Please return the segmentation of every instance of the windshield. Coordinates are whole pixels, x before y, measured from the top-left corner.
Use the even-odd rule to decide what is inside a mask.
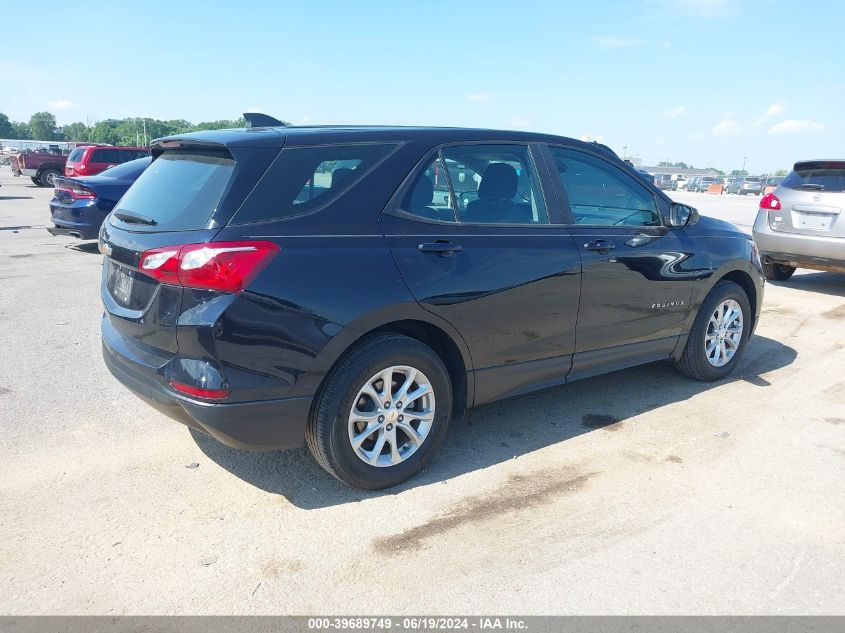
[[[156,231],[203,229],[217,206],[234,170],[235,162],[228,152],[209,150],[173,150],[164,153],[154,160],[122,198],[114,213],[125,212],[154,220],[155,224],[132,224],[133,230]]]

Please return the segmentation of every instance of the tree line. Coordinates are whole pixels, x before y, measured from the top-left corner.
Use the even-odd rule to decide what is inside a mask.
[[[144,145],[146,131],[146,144],[153,139],[170,135],[202,130],[244,127],[246,122],[242,117],[232,120],[203,121],[195,124],[182,119],[166,120],[141,118],[108,119],[92,123],[76,122],[58,127],[55,116],[49,112],[38,112],[33,114],[28,122],[12,121],[4,113],[0,112],[0,138],[22,140],[89,142],[126,146]]]

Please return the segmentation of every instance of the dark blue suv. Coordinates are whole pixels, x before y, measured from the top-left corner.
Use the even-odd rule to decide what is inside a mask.
[[[604,147],[551,135],[462,129],[350,127],[257,127],[171,136],[153,143],[153,161],[102,225],[99,244],[104,254],[102,341],[106,364],[120,381],[159,410],[236,448],[271,449],[308,445],[320,464],[345,483],[373,490],[397,484],[421,469],[443,441],[449,421],[470,406],[642,363],[668,359],[696,380],[718,380],[734,370],[756,325],[764,293],[760,264],[752,241],[734,227],[673,202]]]

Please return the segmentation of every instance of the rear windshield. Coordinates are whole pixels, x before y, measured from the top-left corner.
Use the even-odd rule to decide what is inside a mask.
[[[85,151],[85,148],[77,148],[70,153],[68,157],[68,162],[79,162],[81,159]]]
[[[154,160],[123,197],[115,211],[123,211],[155,220],[155,225],[131,223],[132,230],[145,231],[178,231],[204,228],[218,204],[234,170],[235,162],[227,151],[173,150],[164,153]]]
[[[396,144],[358,144],[354,145],[330,145],[283,149],[231,221],[232,225],[279,219],[303,214],[321,208],[341,195],[395,148]]]
[[[845,192],[845,163],[827,164],[809,164],[790,173],[783,181],[781,185],[789,188],[805,190],[835,192]]]

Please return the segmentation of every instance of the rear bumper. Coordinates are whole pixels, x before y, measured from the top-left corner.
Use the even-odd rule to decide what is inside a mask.
[[[804,262],[808,264],[814,262],[832,265],[845,266],[845,238],[773,231],[768,224],[767,211],[759,211],[753,229],[753,238],[758,247],[761,258],[768,257],[774,260],[784,262]]]
[[[208,433],[224,444],[238,449],[257,450],[270,450],[303,447],[305,428],[311,407],[312,397],[306,397],[237,403],[208,403],[189,399],[173,391],[163,384],[154,368],[137,363],[110,347],[104,337],[102,343],[104,362],[114,377],[147,403],[169,417],[192,428]]]
[[[84,202],[82,204],[70,205],[57,204],[55,202],[50,204],[51,214],[51,219],[55,227],[46,229],[53,235],[69,235],[85,239],[94,239],[98,237],[99,229],[109,211],[100,210],[95,204]]]

